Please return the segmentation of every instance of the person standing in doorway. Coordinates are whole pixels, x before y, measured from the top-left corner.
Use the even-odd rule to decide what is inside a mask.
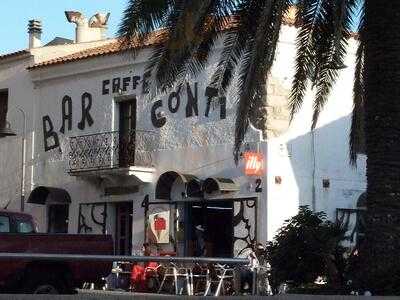
[[[196,245],[195,256],[199,257],[203,257],[206,256],[206,248],[205,239],[204,237],[205,231],[204,227],[200,224],[195,227],[196,241]]]

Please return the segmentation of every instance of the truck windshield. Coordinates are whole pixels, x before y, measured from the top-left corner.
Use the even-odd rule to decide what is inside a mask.
[[[4,216],[0,216],[0,233],[9,233],[10,231],[10,221],[9,217]]]

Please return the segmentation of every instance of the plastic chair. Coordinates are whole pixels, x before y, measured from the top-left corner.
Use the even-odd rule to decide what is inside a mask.
[[[210,280],[210,271],[208,267],[206,266],[201,265],[197,262],[191,270],[191,283],[192,295],[197,295],[204,294]],[[199,284],[204,284],[204,291],[201,293],[198,292],[198,288]]]
[[[166,267],[162,282],[161,283],[158,292],[159,293],[161,292],[167,279],[169,278],[173,278],[173,284],[175,288],[175,294],[178,295],[182,295],[183,291],[183,287],[179,290],[180,286],[179,285],[179,279],[183,278],[186,282],[186,287],[187,293],[188,295],[192,295],[191,281],[191,272],[190,268],[182,266],[178,266],[177,264],[171,263],[168,267]]]
[[[146,282],[146,286],[149,291],[154,292],[158,291],[158,287],[160,286],[159,275],[159,270],[161,266],[160,264],[150,262],[148,266],[147,265],[144,271],[144,275]],[[151,285],[149,281],[154,280],[155,286]]]
[[[233,281],[234,275],[234,269],[226,265],[216,264],[214,268],[215,271],[214,278],[211,277],[208,281],[207,287],[204,296],[208,296],[211,290],[211,285],[214,283],[218,283],[217,288],[214,296],[219,296],[221,292],[221,289],[224,294],[226,293],[225,286],[226,281]]]

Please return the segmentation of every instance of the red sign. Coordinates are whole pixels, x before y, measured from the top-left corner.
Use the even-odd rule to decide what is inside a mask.
[[[159,231],[166,230],[166,220],[163,218],[158,218],[154,220],[154,226],[156,231]]]
[[[253,152],[246,152],[244,153],[245,165],[245,175],[252,176],[262,176],[264,172],[264,159],[262,154],[261,153]]]

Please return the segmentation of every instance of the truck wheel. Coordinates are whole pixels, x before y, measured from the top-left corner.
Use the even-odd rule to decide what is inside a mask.
[[[59,294],[58,288],[51,284],[43,284],[38,286],[33,290],[32,294]]]
[[[43,277],[33,278],[28,279],[28,281],[26,284],[26,292],[32,294],[57,294],[64,293],[66,289],[61,281],[56,279],[57,278],[49,278],[47,276]]]

